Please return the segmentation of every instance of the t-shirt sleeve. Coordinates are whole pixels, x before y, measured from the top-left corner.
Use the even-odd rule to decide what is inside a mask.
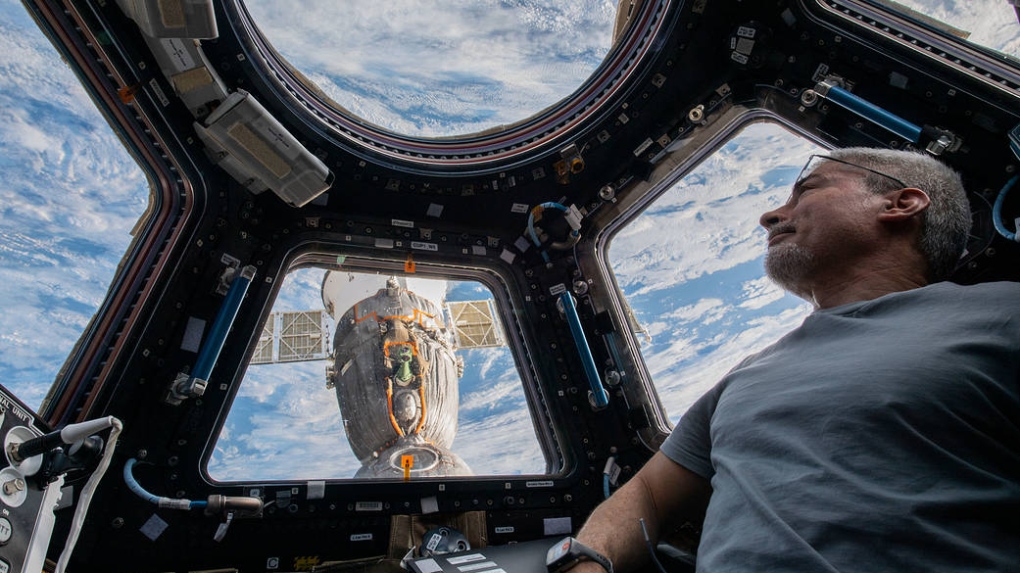
[[[717,384],[714,388],[697,400],[682,417],[660,448],[661,452],[673,461],[706,479],[711,479],[715,472],[710,460],[711,450],[710,423],[721,392],[722,384]]]

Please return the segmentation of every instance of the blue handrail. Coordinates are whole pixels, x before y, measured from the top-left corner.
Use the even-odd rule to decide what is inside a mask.
[[[190,378],[204,381],[208,380],[222,350],[227,336],[239,311],[241,304],[255,274],[255,267],[250,265],[242,268],[233,281],[223,302],[218,311],[206,340],[201,349],[193,371]]]
[[[838,86],[830,86],[823,96],[833,103],[849,110],[881,126],[904,139],[916,143],[920,141],[922,128],[879,107]]]
[[[565,292],[560,295],[560,300],[572,335],[579,352],[586,376],[590,387],[594,405],[598,410],[608,405],[609,397],[603,386],[581,324],[573,297],[569,292]]]

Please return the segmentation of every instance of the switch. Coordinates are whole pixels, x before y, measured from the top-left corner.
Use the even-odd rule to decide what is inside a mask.
[[[10,541],[13,531],[11,522],[5,517],[0,517],[0,545],[4,545]],[[3,569],[0,567],[0,573],[3,573]]]

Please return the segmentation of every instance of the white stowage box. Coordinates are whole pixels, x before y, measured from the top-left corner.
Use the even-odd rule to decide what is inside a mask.
[[[330,187],[333,178],[332,174],[321,161],[301,145],[292,134],[253,97],[242,89],[230,94],[205,121],[205,126],[195,122],[196,132],[207,147],[214,160],[237,180],[255,193],[270,189],[291,206],[298,207],[305,205]]]

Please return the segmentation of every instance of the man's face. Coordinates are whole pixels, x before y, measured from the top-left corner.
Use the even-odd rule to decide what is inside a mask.
[[[881,206],[882,196],[871,193],[864,187],[864,180],[870,170],[840,162],[815,158],[795,184],[789,199],[784,205],[761,216],[760,223],[768,232],[768,251],[765,261],[765,269],[768,276],[786,290],[810,300],[809,292],[815,284],[834,276],[834,270],[856,263],[856,257],[874,247],[877,223],[876,215]]]

